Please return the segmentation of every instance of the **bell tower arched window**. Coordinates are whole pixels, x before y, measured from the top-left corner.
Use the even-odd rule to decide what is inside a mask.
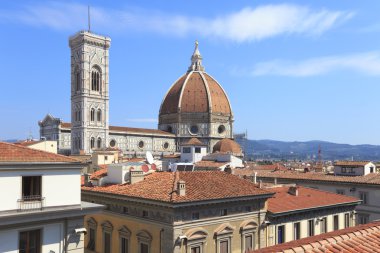
[[[90,146],[92,150],[95,146],[95,139],[93,136],[90,141]]]
[[[91,72],[91,90],[94,91],[100,91],[101,75],[100,71],[96,68],[93,68]]]
[[[98,109],[97,114],[97,121],[99,121],[99,123],[102,119],[100,118],[102,118],[102,114],[101,109]]]
[[[95,109],[93,108],[91,108],[90,116],[90,120],[93,122],[95,119]]]
[[[100,137],[97,139],[97,147],[100,148],[101,148],[102,141]]]
[[[80,91],[81,89],[81,74],[78,70],[78,72],[76,72],[75,79],[75,89],[76,91]]]

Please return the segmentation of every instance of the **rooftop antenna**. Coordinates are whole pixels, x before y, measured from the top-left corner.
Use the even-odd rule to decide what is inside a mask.
[[[91,25],[90,20],[91,22],[90,17],[90,7],[88,4],[88,32],[91,32]]]

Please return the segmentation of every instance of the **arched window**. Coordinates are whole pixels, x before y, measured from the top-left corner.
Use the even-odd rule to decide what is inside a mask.
[[[90,141],[90,145],[91,149],[93,149],[95,145],[95,138],[93,137],[91,137]]]
[[[101,109],[98,109],[97,114],[97,121],[101,121],[101,117],[102,117],[101,113]]]
[[[81,121],[81,111],[79,109],[78,114],[78,120]]]
[[[102,141],[100,137],[97,139],[97,147],[100,148],[101,148]]]
[[[81,89],[81,73],[78,71],[75,76],[75,89],[76,91],[80,91]]]
[[[100,91],[101,75],[100,71],[98,69],[94,68],[93,67],[91,74],[91,89],[94,91]]]
[[[78,149],[81,150],[82,148],[81,141],[81,137],[78,137]]]
[[[95,120],[95,109],[93,108],[91,108],[90,116],[90,120],[93,121]]]

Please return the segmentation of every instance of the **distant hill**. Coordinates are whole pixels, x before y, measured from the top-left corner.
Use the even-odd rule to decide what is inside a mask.
[[[237,138],[236,140],[242,147],[245,151],[247,157],[251,159],[252,155],[254,159],[285,159],[290,160],[297,159],[317,159],[319,146],[321,147],[322,160],[363,160],[380,161],[380,145],[358,145],[340,144],[322,141],[292,142],[269,140],[246,140]]]

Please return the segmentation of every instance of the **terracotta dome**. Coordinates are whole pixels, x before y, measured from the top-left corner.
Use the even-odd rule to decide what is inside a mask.
[[[161,115],[184,112],[185,113],[213,113],[227,115],[232,115],[231,107],[227,95],[219,83],[212,77],[205,72],[201,62],[202,58],[199,52],[197,42],[196,47],[192,56],[192,63],[188,70],[188,72],[178,79],[171,87],[167,93],[161,105],[159,114]]]
[[[239,144],[233,140],[231,139],[226,138],[219,141],[214,145],[213,149],[213,153],[219,152],[223,153],[227,153],[238,154],[238,155],[242,154],[242,150]]]

